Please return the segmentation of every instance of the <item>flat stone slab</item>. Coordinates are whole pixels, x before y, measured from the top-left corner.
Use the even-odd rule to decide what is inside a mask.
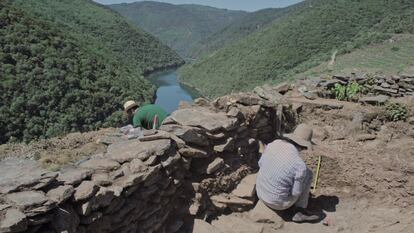
[[[284,225],[284,220],[274,211],[268,207],[260,200],[259,200],[255,207],[249,212],[249,217],[252,221],[260,223],[268,223],[272,224],[273,228],[280,228]]]
[[[359,99],[359,102],[364,103],[376,105],[379,104],[383,104],[387,102],[390,98],[389,96],[383,95],[377,95],[379,96],[363,97]]]
[[[80,183],[85,179],[91,176],[92,175],[92,171],[87,169],[76,168],[70,167],[72,168],[66,168],[62,169],[59,173],[59,175],[57,178],[58,181],[68,185],[76,185]]]
[[[255,186],[256,182],[257,174],[251,174],[242,179],[241,181],[236,188],[232,193],[234,195],[243,198],[253,198],[255,194]]]
[[[57,173],[48,171],[42,168],[36,161],[30,160],[26,160],[15,158],[11,158],[0,161],[0,169],[1,173],[0,180],[0,194],[3,194],[15,191],[25,190],[32,189],[39,189],[45,186],[54,181],[57,176]]]
[[[211,196],[210,199],[216,204],[221,204],[235,206],[253,206],[253,201],[244,199],[231,195],[220,194],[220,195]]]
[[[25,215],[23,213],[16,209],[8,209],[5,213],[3,219],[1,219],[0,224],[0,232],[21,232],[26,230],[28,226],[28,222]]]
[[[238,119],[230,118],[223,112],[213,112],[207,108],[198,107],[200,108],[184,109],[176,111],[172,113],[171,118],[176,122],[181,125],[197,127],[203,128],[210,132],[214,132],[223,129],[229,130],[235,127],[237,120]]]
[[[120,167],[120,165],[117,161],[110,159],[101,158],[97,158],[95,159],[91,159],[84,162],[80,164],[80,167],[87,169],[96,170],[106,171],[110,171],[115,170]]]
[[[112,159],[117,161],[120,163],[129,162],[137,158],[143,160],[147,160],[150,156],[155,155],[159,156],[165,154],[171,147],[171,140],[167,139],[164,139],[152,141],[142,141],[138,140],[130,140],[130,141],[113,144],[108,147],[107,156]]]
[[[43,192],[37,191],[22,191],[24,192],[11,193],[6,195],[6,199],[9,203],[13,203],[14,204],[20,208],[26,210],[26,209],[30,209],[41,205],[47,202],[49,200],[48,199]]]

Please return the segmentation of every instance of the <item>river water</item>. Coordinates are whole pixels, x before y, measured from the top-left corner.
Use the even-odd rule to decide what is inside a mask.
[[[158,72],[151,75],[146,78],[153,83],[157,87],[156,98],[155,104],[159,105],[165,109],[169,113],[170,113],[178,109],[179,103],[181,101],[193,102],[194,99],[200,97],[197,91],[193,89],[179,83],[177,76],[177,70],[167,70],[169,71]]]

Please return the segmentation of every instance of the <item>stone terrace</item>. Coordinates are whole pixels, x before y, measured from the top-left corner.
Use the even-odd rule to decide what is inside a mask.
[[[261,142],[268,142],[278,137],[278,133],[290,129],[294,123],[294,117],[291,113],[289,105],[283,103],[282,96],[278,93],[284,93],[289,87],[284,85],[274,88],[260,89],[260,96],[252,93],[231,95],[219,98],[211,103],[199,98],[194,105],[185,107],[173,113],[158,131],[146,131],[143,138],[129,140],[125,138],[102,138],[101,142],[109,145],[105,154],[91,156],[88,160],[63,168],[58,172],[52,172],[42,169],[36,161],[13,158],[6,159],[0,162],[0,232],[65,232],[70,233],[93,232],[187,232],[188,223],[197,219],[204,219],[220,214],[225,211],[241,211],[252,208],[255,202],[253,189],[256,171],[259,152]]]

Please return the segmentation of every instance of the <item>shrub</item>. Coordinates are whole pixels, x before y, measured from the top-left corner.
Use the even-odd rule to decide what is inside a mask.
[[[397,121],[406,120],[408,115],[408,111],[406,107],[406,106],[403,105],[398,103],[391,103],[386,106],[386,115],[388,120],[393,121]]]
[[[354,99],[361,91],[362,93],[362,88],[359,84],[355,82],[352,82],[347,85],[342,85],[338,83],[336,84],[332,90],[332,92],[336,99],[342,101],[346,101],[344,100],[350,101]]]

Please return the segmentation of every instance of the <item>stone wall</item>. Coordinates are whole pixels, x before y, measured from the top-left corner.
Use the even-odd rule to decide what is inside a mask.
[[[254,182],[254,177],[248,175],[257,170],[258,153],[261,142],[268,142],[277,137],[279,133],[291,124],[288,105],[281,104],[273,98],[266,98],[273,94],[268,92],[262,95],[250,94],[241,94],[225,96],[211,103],[199,98],[194,105],[185,106],[172,114],[158,131],[146,131],[144,137],[133,139],[121,137],[111,137],[103,138],[99,141],[108,145],[106,153],[92,156],[88,159],[63,168],[57,172],[47,171],[39,167],[36,161],[11,158],[0,162],[1,177],[0,182],[0,232],[65,232],[69,233],[94,232],[187,232],[187,222],[194,218],[207,218],[226,210],[237,211],[252,207],[254,202],[252,186],[242,187],[247,182]]]

